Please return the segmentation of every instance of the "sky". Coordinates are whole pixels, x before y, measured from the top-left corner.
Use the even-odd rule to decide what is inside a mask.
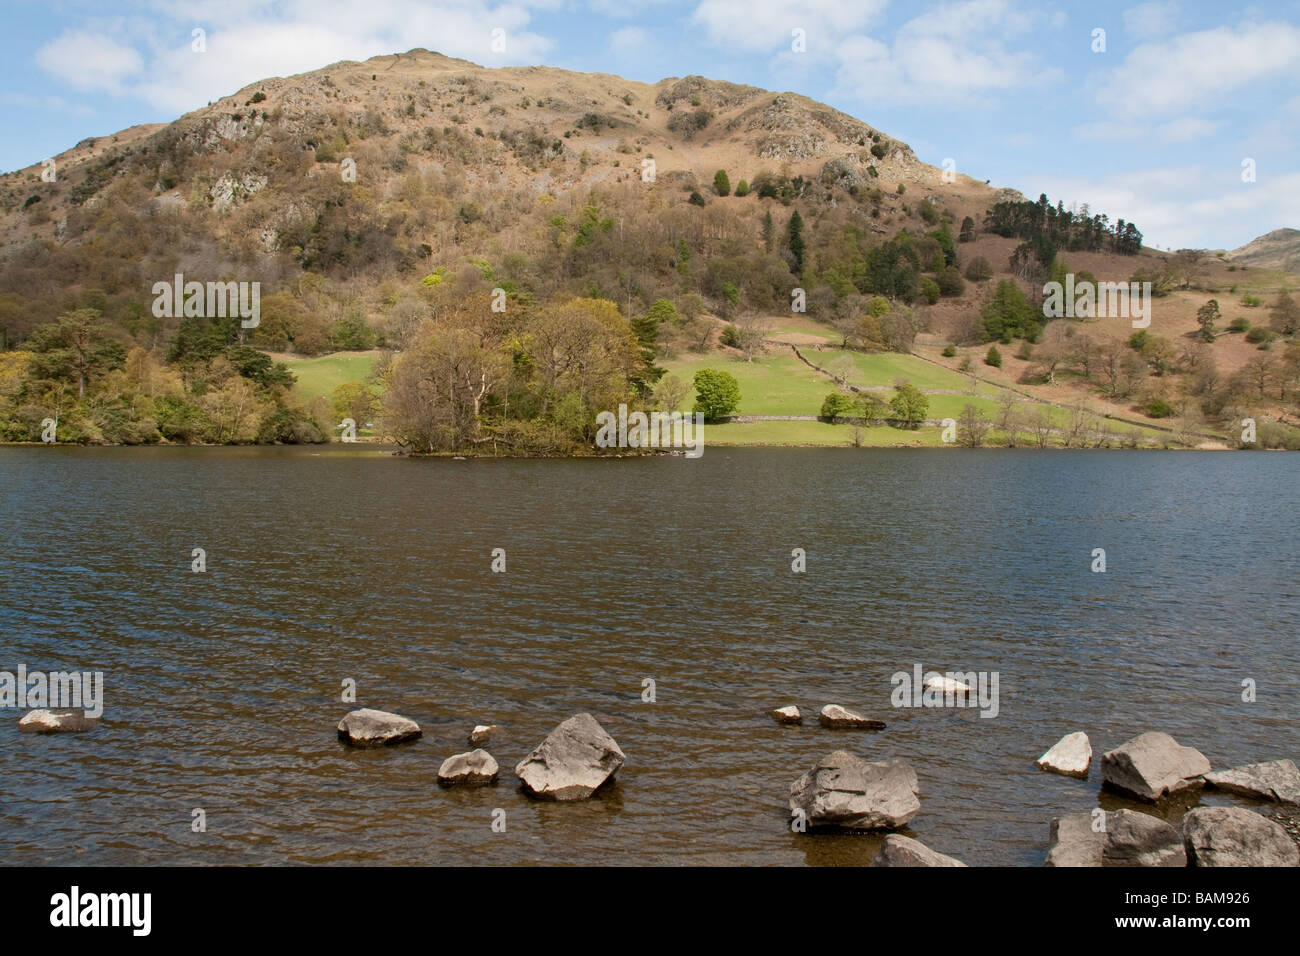
[[[260,79],[421,47],[489,66],[540,64],[579,71],[613,73],[642,82],[692,74],[806,95],[836,107],[911,145],[921,160],[1010,188],[1133,220],[1156,248],[1233,248],[1279,227],[1300,227],[1300,0],[1280,0],[1230,9],[1230,4],[1171,0],[1059,3],[1046,0],[674,0],[124,0],[0,0],[4,26],[0,34],[0,170],[22,169],[88,138],[142,123],[167,122]]]

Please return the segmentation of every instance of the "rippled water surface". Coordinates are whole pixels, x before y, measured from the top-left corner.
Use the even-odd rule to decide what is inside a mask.
[[[0,861],[9,864],[489,863],[864,864],[875,854],[877,838],[791,834],[787,821],[788,784],[830,750],[910,759],[920,777],[922,808],[907,832],[972,864],[1041,864],[1051,816],[1120,802],[1085,782],[1037,772],[1031,761],[1067,731],[1087,730],[1098,753],[1144,730],[1165,730],[1222,766],[1299,755],[1297,456],[1285,454],[711,449],[701,458],[546,461],[409,461],[369,449],[318,449],[0,449],[0,669],[102,670],[106,703],[103,723],[86,735],[20,735],[15,710],[0,710]],[[629,757],[613,786],[581,804],[537,804],[521,794],[510,770],[558,721],[583,710],[595,713]],[[923,667],[1000,672],[1000,713],[891,707],[891,673]],[[417,743],[374,751],[348,750],[335,737],[343,679],[356,680],[359,704],[410,715],[426,729]],[[487,747],[504,768],[497,787],[440,791],[435,772],[478,722],[500,724],[505,733]],[[814,713],[833,701],[888,721],[878,733],[820,729]],[[801,727],[778,727],[765,710],[795,702],[812,718]],[[507,549],[507,573],[490,572],[492,548]],[[791,550],[807,549],[807,573],[791,573]],[[1091,573],[1092,549],[1106,548],[1107,573]],[[194,547],[206,549],[207,573],[189,570]],[[192,809],[206,810],[207,833],[191,832]],[[1244,678],[1258,681],[1258,701],[1241,702]],[[641,702],[643,678],[656,681],[656,703]],[[491,832],[493,809],[506,810],[506,833]]]

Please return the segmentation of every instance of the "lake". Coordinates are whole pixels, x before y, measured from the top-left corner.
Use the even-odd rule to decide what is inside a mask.
[[[0,711],[0,863],[33,864],[867,864],[878,837],[791,833],[786,791],[817,759],[834,750],[910,760],[921,782],[921,809],[906,832],[973,865],[1041,865],[1053,815],[1131,805],[1100,790],[1099,755],[1144,730],[1162,730],[1203,751],[1216,768],[1299,755],[1297,635],[1300,631],[1298,456],[1283,453],[707,448],[704,456],[576,460],[407,460],[370,446],[319,448],[0,448],[0,669],[103,671],[104,721],[88,734],[22,735],[14,709]],[[580,804],[540,804],[521,794],[512,767],[561,720],[592,712],[628,755],[612,786]],[[891,674],[923,669],[999,672],[999,711],[891,707]],[[503,767],[496,787],[442,791],[435,774],[476,723],[499,723],[503,734],[486,746]],[[400,747],[354,751],[339,742],[334,726],[355,705],[394,711],[419,721],[425,736]],[[1032,761],[1066,732],[1087,731],[1096,756],[1087,781],[1040,772]],[[815,713],[833,701],[888,722],[879,733],[822,729]],[[778,726],[766,711],[793,702],[805,712],[804,726]],[[1240,799],[1205,792],[1160,813]],[[792,573],[792,549],[806,549],[806,572]],[[493,548],[506,549],[506,572],[491,571]],[[193,548],[205,549],[206,572],[191,571]],[[357,682],[357,705],[340,700],[347,679]],[[1106,572],[1092,572],[1094,548],[1105,548]],[[1257,682],[1257,700],[1242,702],[1244,679]],[[505,810],[506,832],[492,832],[493,810]],[[207,831],[192,832],[193,810],[203,809]]]

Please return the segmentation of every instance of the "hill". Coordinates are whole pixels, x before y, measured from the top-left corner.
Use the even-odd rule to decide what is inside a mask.
[[[421,362],[433,335],[445,363],[452,329],[468,333],[484,353],[480,394],[461,381],[453,409],[415,443],[451,447],[513,435],[514,447],[558,449],[581,437],[597,409],[621,394],[649,403],[661,368],[694,369],[710,363],[768,361],[778,379],[797,374],[783,326],[857,354],[911,353],[962,382],[978,377],[1056,409],[1075,407],[1173,432],[1172,409],[1189,439],[1222,440],[1217,422],[1248,407],[1283,422],[1294,401],[1286,331],[1246,343],[1247,327],[1198,343],[1197,310],[1218,295],[1225,326],[1292,284],[1283,271],[1188,252],[1170,255],[1143,248],[1135,224],[1085,209],[1069,210],[925,164],[888,133],[806,97],[692,76],[648,84],[545,67],[487,68],[420,49],[256,83],[173,122],[84,141],[54,159],[52,182],[37,165],[0,180],[0,438],[29,439],[52,417],[66,441],[318,440],[331,434],[341,410],[401,378],[401,359]],[[1132,343],[1126,316],[1048,325],[1038,313],[1043,280],[1068,268],[1104,281],[1153,278],[1160,298],[1149,340]],[[215,315],[159,315],[152,288],[180,273],[189,281],[258,283],[261,299],[255,328]],[[808,377],[801,371],[763,400],[767,409],[810,416]],[[601,392],[556,356],[577,364],[584,353],[608,360]],[[1272,350],[1252,397],[1248,368],[1263,347]],[[310,362],[333,353],[382,355],[378,361]],[[990,339],[1003,345],[1000,367],[983,364]],[[858,387],[846,378],[815,377],[818,387]],[[384,380],[361,381],[372,366],[386,371]],[[990,319],[992,306],[1017,313]]]

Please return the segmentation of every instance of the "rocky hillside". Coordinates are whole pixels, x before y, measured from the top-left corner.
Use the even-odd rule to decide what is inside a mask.
[[[1300,230],[1292,228],[1282,228],[1265,234],[1226,254],[1228,260],[1237,264],[1284,271],[1294,273],[1300,273]]]

